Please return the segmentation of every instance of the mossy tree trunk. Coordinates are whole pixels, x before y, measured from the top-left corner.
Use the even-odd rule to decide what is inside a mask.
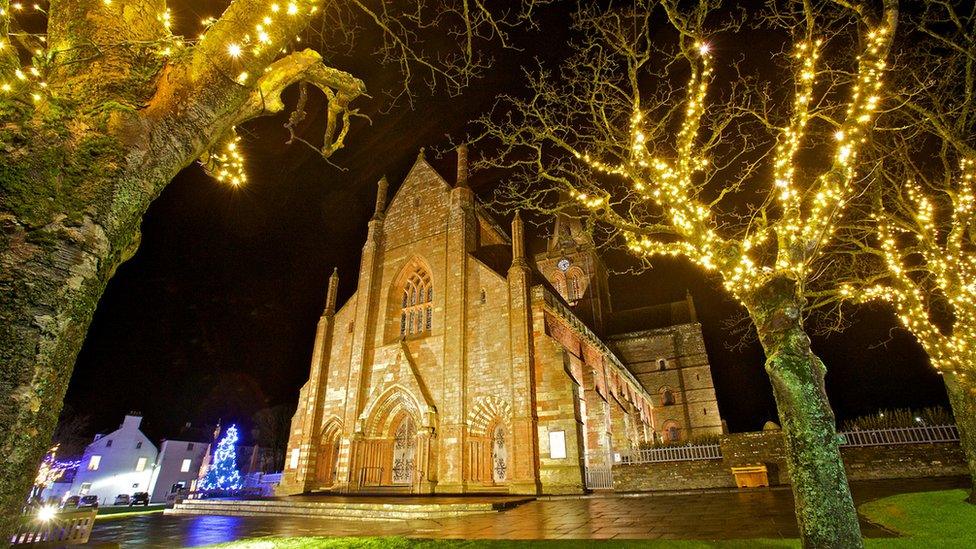
[[[746,303],[767,358],[765,367],[771,381],[781,423],[799,530],[804,547],[862,547],[862,543],[857,516],[840,453],[834,416],[825,391],[825,365],[812,351],[809,338],[802,327],[803,298],[799,294],[796,282],[787,277],[775,277],[746,297]]]
[[[976,483],[976,380],[970,375],[965,376],[946,372],[943,376],[955,420],[960,436],[962,449],[970,472],[971,482]],[[976,504],[976,485],[967,500],[971,503]]]
[[[9,96],[0,100],[0,419],[0,540],[8,537],[24,505],[39,464],[49,446],[72,370],[99,298],[115,269],[137,249],[142,215],[175,175],[231,133],[235,124],[283,109],[279,95],[292,83],[305,80],[331,93],[326,144],[339,148],[345,128],[341,121],[344,105],[363,91],[362,83],[343,72],[326,67],[317,53],[307,50],[276,58],[254,56],[249,67],[259,76],[247,87],[227,77],[226,55],[216,57],[196,48],[167,61],[158,51],[172,36],[152,14],[163,13],[163,0],[132,0],[122,4],[82,0],[51,5],[47,41],[63,60],[49,75],[50,97],[34,105]],[[238,27],[253,28],[252,19],[260,16],[256,0],[236,0],[213,30],[209,48],[223,47],[220,38]]]

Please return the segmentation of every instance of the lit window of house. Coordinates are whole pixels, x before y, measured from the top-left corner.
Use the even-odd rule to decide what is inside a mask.
[[[433,291],[430,276],[423,268],[418,268],[408,279],[403,288],[401,307],[400,332],[401,336],[417,335],[430,332],[432,323],[432,303]]]
[[[90,459],[87,468],[90,471],[94,471],[98,470],[101,458],[101,455],[93,455]]]
[[[289,465],[291,469],[296,469],[299,464],[299,460],[300,448],[294,448],[291,453]]]
[[[192,461],[191,459],[187,458],[182,461],[181,465],[180,472],[189,472]]]
[[[140,472],[144,471],[147,463],[147,458],[145,457],[140,457],[137,461],[136,467],[135,471]]]

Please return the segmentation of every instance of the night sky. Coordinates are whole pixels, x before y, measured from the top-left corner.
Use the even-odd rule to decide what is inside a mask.
[[[358,103],[373,123],[356,122],[344,149],[327,162],[303,145],[286,145],[285,116],[254,121],[241,128],[249,178],[248,185],[237,190],[209,179],[197,164],[184,169],[153,205],[144,219],[142,245],[133,258],[118,269],[98,307],[68,390],[66,403],[80,413],[91,415],[93,433],[115,429],[127,411],[142,411],[144,430],[152,437],[176,437],[184,423],[247,422],[256,410],[270,406],[295,404],[300,386],[307,378],[316,322],[323,306],[328,274],[337,266],[340,274],[340,305],[355,290],[360,252],[375,197],[375,182],[385,173],[394,192],[422,146],[429,151],[447,149],[447,136],[462,137],[469,128],[467,122],[490,107],[499,92],[519,92],[523,85],[518,63],[537,56],[550,60],[558,55],[567,15],[550,10],[543,19],[545,33],[528,32],[516,37],[524,52],[501,51],[491,72],[456,98],[421,90],[412,108],[401,104],[391,109],[384,91],[395,89],[399,76],[395,68],[376,65],[374,57],[338,58],[335,64],[363,79],[373,98]],[[732,431],[756,430],[776,415],[758,344],[731,349],[740,339],[725,326],[740,310],[720,290],[720,285],[683,261],[662,260],[641,276],[616,276],[611,282],[615,308],[628,308],[682,299],[691,290],[706,337],[721,412]],[[884,408],[945,405],[943,385],[909,335],[893,329],[893,317],[883,309],[858,311],[856,324],[845,333],[815,339],[814,348],[828,366],[828,394],[840,420]],[[324,126],[323,103],[314,92],[302,134],[315,140]],[[482,200],[490,201],[496,180],[475,173],[470,184]],[[433,165],[453,182],[454,156],[427,153]],[[617,255],[606,258],[612,268],[626,269],[628,257]],[[198,20],[201,13],[176,8],[174,17]]]

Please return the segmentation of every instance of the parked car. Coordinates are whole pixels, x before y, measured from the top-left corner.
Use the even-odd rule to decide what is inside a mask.
[[[89,507],[94,508],[98,508],[99,504],[99,499],[97,495],[84,495],[79,501],[77,505],[78,508],[84,508]]]
[[[80,496],[74,495],[76,496],[71,496],[63,500],[61,504],[61,508],[66,509],[72,509],[77,507],[81,498]]]
[[[113,504],[117,506],[124,505],[129,505],[130,501],[130,496],[127,494],[121,494],[117,495]]]
[[[141,504],[144,506],[148,506],[149,502],[149,496],[148,492],[137,492],[133,494],[131,499],[128,505],[130,506]]]

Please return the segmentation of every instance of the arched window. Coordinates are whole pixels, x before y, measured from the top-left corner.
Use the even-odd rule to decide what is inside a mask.
[[[665,370],[666,368],[666,360],[664,359],[660,359],[659,358],[658,363],[659,370]]]
[[[574,267],[566,275],[566,292],[567,301],[572,302],[577,301],[583,297],[584,289],[584,275],[581,269]]]
[[[575,275],[571,275],[568,279],[568,293],[570,301],[575,301],[581,298],[581,286],[580,282],[579,277]]]
[[[661,390],[662,400],[662,405],[666,406],[675,404],[675,398],[674,394],[672,390],[668,388],[664,388]]]
[[[568,300],[566,282],[566,278],[564,274],[560,272],[555,272],[551,279],[553,283],[555,289],[563,298]]]
[[[680,441],[680,430],[677,425],[671,424],[673,425],[668,426],[666,432],[666,437],[667,441],[672,442],[676,442]]]
[[[430,333],[432,322],[432,307],[433,291],[429,273],[420,267],[409,277],[404,285],[401,302],[400,336],[406,336]]]

